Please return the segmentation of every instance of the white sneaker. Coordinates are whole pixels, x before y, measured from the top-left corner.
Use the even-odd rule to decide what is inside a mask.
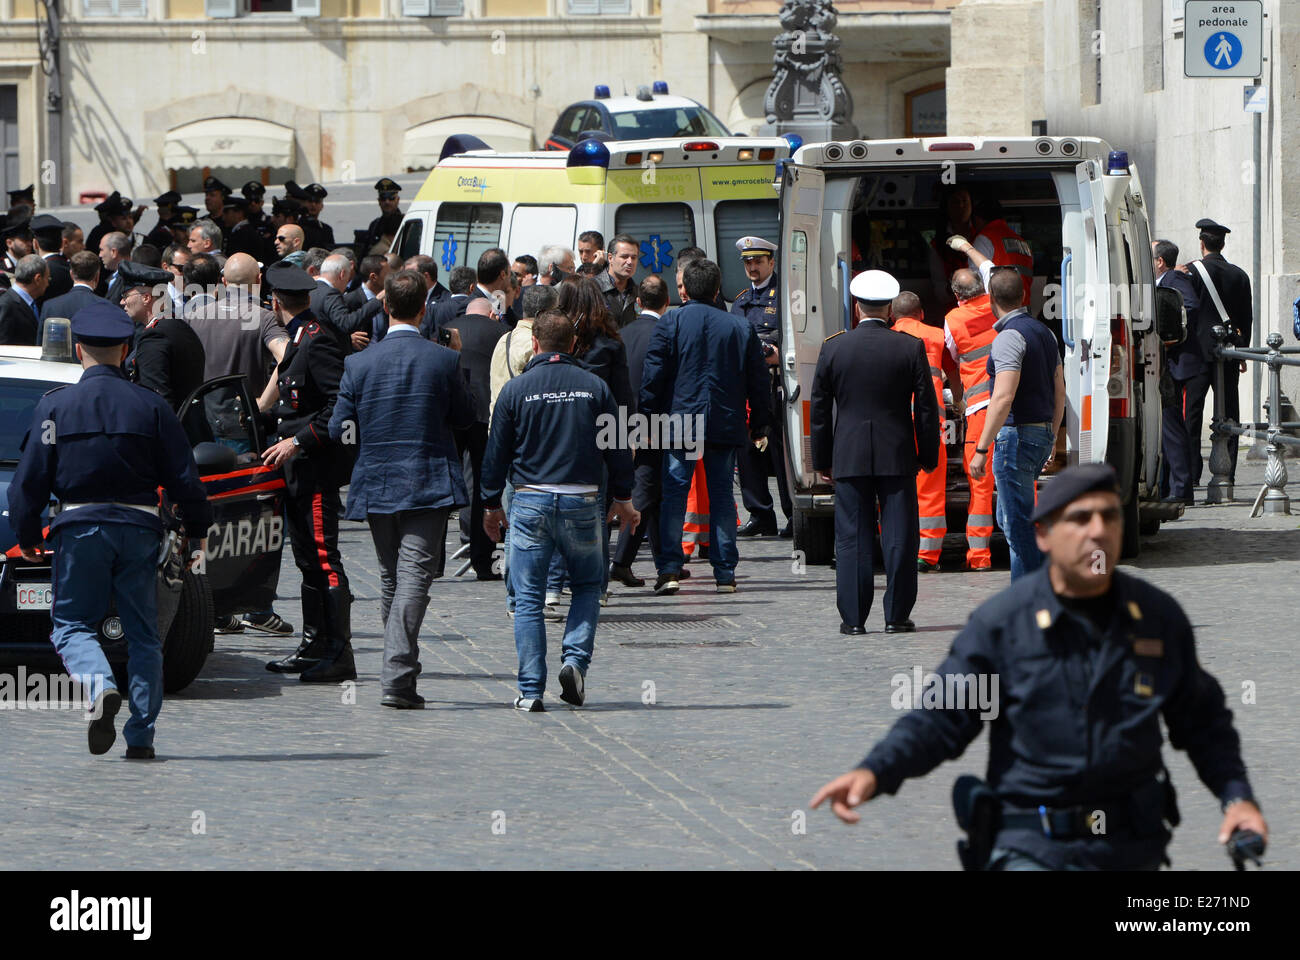
[[[604,607],[608,606],[610,597],[610,593],[607,591],[602,594],[600,602],[600,606]]]
[[[553,621],[564,621],[565,615],[553,604],[547,603],[544,607],[543,613],[545,619]]]
[[[541,698],[525,698],[521,696],[516,698],[514,702],[515,709],[525,712],[546,712]]]
[[[557,592],[548,592],[545,595],[544,604],[548,607],[552,607],[558,604],[561,598],[561,594]]]

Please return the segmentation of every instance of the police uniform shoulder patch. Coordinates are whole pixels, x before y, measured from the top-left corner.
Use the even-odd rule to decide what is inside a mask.
[[[776,289],[775,284],[769,285],[768,296],[771,297],[775,297],[776,293]]]
[[[749,293],[751,289],[750,287],[746,287],[732,298],[733,302],[745,296]]]
[[[46,397],[58,392],[58,391],[66,389],[71,384],[62,384],[42,394],[42,397]]]
[[[830,336],[826,338],[824,342],[828,342],[836,337],[841,335],[846,331],[840,330]]]
[[[293,344],[297,345],[300,341],[303,335],[304,327],[299,327],[295,333],[293,339]]]

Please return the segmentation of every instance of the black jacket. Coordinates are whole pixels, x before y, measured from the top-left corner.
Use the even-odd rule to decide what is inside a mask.
[[[310,295],[309,305],[313,317],[320,322],[328,323],[344,335],[344,341],[352,333],[359,330],[370,334],[372,329],[372,320],[376,313],[383,312],[383,303],[377,299],[351,310],[344,300],[344,294],[325,281],[317,279],[315,288]],[[350,342],[347,351],[351,352]]]
[[[290,320],[291,340],[276,371],[280,399],[276,410],[276,434],[279,439],[297,437],[302,452],[286,465],[286,482],[290,493],[298,492],[298,478],[294,469],[299,457],[305,457],[319,469],[312,472],[324,482],[338,487],[348,482],[355,454],[355,444],[350,451],[330,438],[328,429],[344,369],[344,358],[351,352],[347,336],[328,324],[321,324],[308,310]]]
[[[61,254],[56,254],[45,259],[50,275],[50,280],[45,293],[37,302],[38,314],[44,303],[68,293],[74,285],[68,262]]]
[[[1253,321],[1253,303],[1249,276],[1239,267],[1228,262],[1220,253],[1206,254],[1202,261],[1216,288],[1230,319],[1230,341],[1239,346],[1250,346]],[[1200,303],[1200,312],[1202,319],[1212,331],[1213,326],[1221,324],[1222,320],[1196,267],[1191,267],[1189,275],[1193,288]]]
[[[52,299],[46,300],[41,308],[37,337],[39,343],[42,336],[45,320],[50,317],[62,317],[70,320],[79,310],[93,302],[101,300],[90,287],[74,285],[72,289],[61,296]]]
[[[204,383],[205,352],[201,341],[188,323],[180,319],[164,316],[152,320],[137,330],[134,349],[126,361],[126,370],[131,380],[160,394],[174,411],[196,389]]]
[[[445,298],[433,304],[431,310],[427,300],[425,315],[420,327],[420,333],[428,339],[435,340],[438,332],[457,318],[465,315],[465,310],[471,297],[463,294],[450,294]]]
[[[811,440],[813,469],[841,478],[868,476],[905,476],[936,469],[940,438],[940,416],[924,345],[919,339],[889,329],[868,318],[852,331],[836,334],[826,340],[821,350],[811,392]]]
[[[637,285],[635,279],[630,280],[623,294],[618,291],[607,268],[595,278],[616,325],[621,329],[637,318]]]
[[[33,345],[37,344],[38,318],[37,314],[20,295],[15,289],[9,289],[0,294],[0,344],[15,345]]]
[[[636,402],[632,392],[629,373],[629,363],[625,345],[623,341],[597,334],[588,350],[579,358],[586,367],[602,379],[611,390],[616,406],[626,409],[630,413],[635,410]]]
[[[1212,355],[1213,337],[1189,277],[1176,270],[1170,270],[1157,279],[1157,286],[1163,286],[1177,291],[1183,299],[1187,322],[1186,335],[1183,343],[1167,349],[1166,354],[1170,375],[1178,380],[1187,380],[1208,370],[1208,358]]]
[[[601,424],[619,420],[612,394],[603,381],[565,353],[540,353],[531,360],[520,375],[505,383],[495,405],[480,487],[485,508],[498,508],[507,478],[516,487],[527,484],[585,484],[598,487],[602,480],[602,459],[608,470],[608,488],[618,500],[630,498],[633,478],[633,454],[620,444],[597,445]]]
[[[626,353],[627,366],[633,401],[630,412],[635,411],[640,392],[645,358],[653,329],[659,318],[652,314],[641,312],[636,319],[620,331]]]
[[[489,423],[490,377],[491,358],[497,343],[507,331],[505,325],[488,317],[465,314],[449,324],[459,331],[461,343],[460,357],[461,369],[467,373],[474,406],[476,422],[485,424]]]

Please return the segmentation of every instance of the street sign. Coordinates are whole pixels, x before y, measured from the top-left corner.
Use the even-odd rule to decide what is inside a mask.
[[[1184,16],[1184,43],[1185,77],[1255,78],[1262,75],[1263,27],[1264,16],[1262,0],[1186,0]]]
[[[1268,113],[1268,85],[1256,86],[1252,85],[1244,88],[1244,108],[1246,112],[1257,113]]]

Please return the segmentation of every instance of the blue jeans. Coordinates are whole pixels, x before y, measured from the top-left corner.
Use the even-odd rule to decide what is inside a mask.
[[[709,557],[717,583],[734,583],[738,556],[736,539],[737,519],[733,488],[737,446],[705,444],[703,455],[710,509],[709,529],[710,541]],[[660,552],[654,557],[658,573],[679,573],[686,561],[681,543],[688,495],[697,460],[686,458],[684,451],[666,450],[664,454],[662,499],[660,517]]]
[[[562,663],[571,663],[585,675],[592,657],[603,577],[601,538],[600,494],[566,495],[516,489],[512,502],[510,550],[511,580],[515,594],[514,634],[519,662],[518,682],[520,695],[526,698],[541,698],[546,684],[544,598],[551,559],[558,552],[564,559],[572,594],[562,644]]]
[[[1044,465],[1053,452],[1055,438],[1049,427],[1034,425],[1005,426],[999,431],[994,446],[992,466],[997,492],[997,520],[1006,537],[1010,551],[1012,580],[1037,570],[1045,559],[1038,547],[1031,518],[1035,503],[1035,483]]]
[[[130,718],[122,730],[128,746],[152,747],[156,720],[163,700],[162,647],[157,624],[157,568],[161,535],[147,527],[125,523],[63,524],[53,535],[54,556],[53,571],[52,642],[70,675],[102,678],[103,689],[117,689],[112,671],[98,639],[98,629],[113,600],[127,640]]]

